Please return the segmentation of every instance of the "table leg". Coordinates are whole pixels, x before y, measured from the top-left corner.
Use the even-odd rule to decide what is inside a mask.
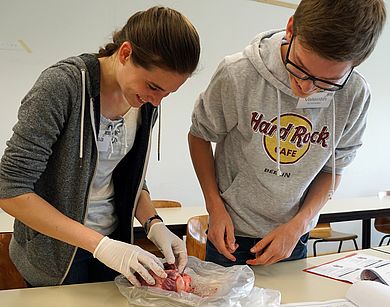
[[[363,219],[362,222],[362,249],[366,249],[371,247],[371,219]]]

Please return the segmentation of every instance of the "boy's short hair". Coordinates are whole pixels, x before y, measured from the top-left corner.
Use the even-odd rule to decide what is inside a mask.
[[[380,34],[384,26],[386,18],[386,12],[385,5],[383,0],[302,0],[295,12],[293,22],[293,34],[302,42],[303,46],[313,51],[324,58],[341,62],[348,61],[353,61],[355,66],[363,62],[370,54],[373,50]]]

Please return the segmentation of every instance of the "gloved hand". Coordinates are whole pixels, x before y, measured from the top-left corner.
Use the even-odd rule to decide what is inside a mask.
[[[171,264],[175,264],[176,257],[178,261],[177,266],[180,273],[182,272],[187,264],[188,259],[185,244],[179,237],[174,234],[166,227],[164,223],[160,222],[155,223],[151,226],[147,236],[159,249],[163,254],[167,262]]]
[[[140,248],[140,247],[123,242],[104,237],[99,243],[93,253],[93,257],[96,258],[107,266],[122,274],[135,286],[142,286],[133,273],[137,271],[148,284],[153,285],[155,284],[155,280],[148,271],[149,268],[158,276],[162,278],[168,277],[163,268],[163,265],[159,259],[154,255]]]

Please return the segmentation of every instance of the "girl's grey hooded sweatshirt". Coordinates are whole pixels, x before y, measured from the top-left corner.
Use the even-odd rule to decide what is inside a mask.
[[[100,92],[100,68],[96,55],[85,54],[80,56],[69,58],[50,67],[43,72],[24,99],[18,113],[18,121],[13,130],[13,135],[7,143],[7,147],[1,161],[0,170],[0,198],[9,198],[28,193],[36,193],[65,215],[81,223],[84,222],[90,187],[95,171],[97,160],[96,136],[99,132],[100,114],[99,96]],[[76,251],[75,247],[44,235],[15,220],[13,237],[10,244],[10,255],[17,268],[28,282],[35,286],[60,285],[64,279]],[[133,235],[132,231],[135,205],[142,188],[146,189],[144,180],[150,147],[150,138],[152,126],[157,116],[156,108],[149,104],[144,104],[141,109],[142,122],[135,139],[133,147],[117,166],[113,174],[115,193],[115,208],[119,222],[114,238],[130,243]]]
[[[307,191],[315,176],[321,171],[341,174],[342,170],[354,159],[357,150],[362,144],[362,136],[366,123],[366,115],[370,99],[369,88],[362,76],[354,70],[344,89],[336,92],[329,107],[317,108],[297,108],[298,99],[289,87],[289,76],[281,58],[280,48],[285,31],[269,31],[258,35],[244,51],[224,58],[217,69],[207,89],[199,97],[194,108],[190,133],[200,138],[216,143],[215,154],[216,177],[221,196],[233,221],[236,235],[260,238],[278,226],[289,221],[297,212],[302,204]],[[315,227],[318,217],[310,223],[310,227]],[[280,147],[280,156],[276,155]]]

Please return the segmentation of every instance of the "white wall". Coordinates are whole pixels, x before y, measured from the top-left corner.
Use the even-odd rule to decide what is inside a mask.
[[[185,205],[203,205],[203,198],[190,161],[187,143],[187,136],[192,108],[197,95],[205,88],[215,68],[223,56],[242,50],[256,33],[273,28],[283,28],[293,11],[287,8],[278,7],[247,0],[179,0],[175,1],[129,0],[115,0],[111,1],[95,0],[80,1],[74,0],[60,1],[40,0],[30,1],[16,0],[10,1],[0,0],[0,42],[14,42],[22,38],[33,52],[0,50],[0,153],[4,150],[6,140],[11,136],[11,129],[16,120],[16,115],[21,99],[35,81],[41,70],[60,59],[84,52],[96,52],[100,46],[109,41],[113,30],[122,27],[130,15],[137,11],[155,5],[169,6],[177,9],[189,17],[198,30],[201,38],[202,50],[199,70],[178,92],[167,98],[163,104],[162,129],[162,161],[157,162],[156,128],[154,134],[154,142],[148,172],[148,182],[153,198],[166,198],[179,200]],[[390,43],[384,39],[389,36],[390,29],[389,21],[373,55],[359,68],[371,85],[373,94],[364,146],[359,152],[355,161],[346,171],[341,185],[335,197],[348,197],[374,195],[381,190],[390,189],[389,175],[390,167],[388,160],[390,149],[389,135],[390,127],[390,105],[387,92],[388,82]],[[346,231],[360,232],[360,223],[345,223],[337,226]],[[375,234],[374,243],[378,240]],[[386,0],[388,8],[390,0]]]

